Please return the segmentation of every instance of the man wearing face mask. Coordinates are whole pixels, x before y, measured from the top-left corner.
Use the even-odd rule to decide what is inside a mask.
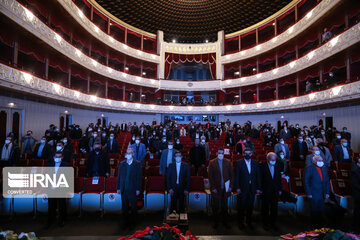
[[[5,141],[4,145],[1,148],[0,157],[0,167],[12,166],[16,166],[19,160],[20,156],[20,150],[18,146],[13,142],[13,138],[9,136],[8,136]]]
[[[200,145],[200,139],[195,139],[195,146],[191,147],[189,154],[189,160],[192,166],[193,165],[195,168],[196,175],[198,171],[198,167],[205,166],[206,157],[204,148]]]
[[[263,227],[266,231],[269,230],[269,226],[275,230],[277,230],[276,222],[278,210],[278,199],[282,193],[282,189],[281,176],[282,168],[281,164],[276,161],[277,155],[273,152],[267,153],[267,161],[260,164],[261,178],[261,191],[262,189],[261,202],[262,206],[261,207]]]
[[[48,158],[48,163],[51,162],[56,152],[62,152],[63,154],[63,159],[62,161],[70,164],[72,156],[72,154],[69,150],[64,148],[64,143],[62,141],[58,141],[60,142],[57,142],[55,149],[50,156],[49,160]]]
[[[280,131],[280,138],[285,139],[290,139],[292,136],[291,132],[287,127],[287,125],[284,125],[283,129]]]
[[[33,156],[37,159],[48,159],[50,157],[51,153],[51,147],[48,143],[47,145],[46,137],[44,136],[43,136],[40,142],[41,143],[36,144],[33,154]]]
[[[313,227],[323,227],[319,225],[323,223],[323,218],[322,220],[325,204],[325,199],[329,199],[329,183],[328,168],[324,166],[323,158],[319,155],[313,157],[313,163],[305,168],[305,189],[307,197],[310,199],[311,213],[311,220]]]
[[[124,219],[123,229],[128,227],[131,229],[135,227],[137,210],[137,196],[139,196],[141,192],[142,180],[142,172],[141,163],[134,159],[134,152],[133,148],[128,148],[125,156],[126,160],[122,161],[119,165],[117,180],[117,193],[121,194],[122,202],[123,219]],[[131,213],[129,216],[129,209]]]
[[[323,160],[325,166],[328,168],[330,167],[330,162],[331,158],[330,161],[329,159],[325,157],[325,155],[320,149],[318,146],[314,146],[312,149],[312,154],[308,155],[307,158],[306,165],[310,165],[314,162],[312,161],[314,156],[321,156]],[[331,157],[331,155],[330,154],[330,159]],[[329,157],[328,155],[327,157]]]
[[[347,162],[347,163],[352,161],[351,157],[351,153],[350,149],[348,145],[348,141],[345,139],[341,139],[341,144],[336,146],[335,145],[334,154],[334,160],[337,162]]]
[[[173,148],[174,146],[173,141],[169,141],[168,144],[168,148],[163,151],[161,155],[159,173],[161,175],[166,176],[167,168],[168,168],[170,164],[174,162],[174,159],[175,153],[178,151]]]
[[[252,153],[251,149],[244,149],[244,159],[237,161],[235,171],[235,184],[236,190],[238,194],[238,228],[243,230],[244,226],[243,222],[246,214],[246,222],[249,229],[254,230],[251,219],[253,210],[255,195],[257,193],[261,193],[260,187],[260,171],[258,163],[254,160],[251,159]]]
[[[224,158],[224,149],[219,148],[217,154],[218,154],[217,158],[210,161],[208,171],[212,202],[212,207],[214,222],[213,229],[218,227],[219,218],[218,213],[220,207],[222,218],[223,223],[226,228],[230,228],[228,221],[228,211],[227,200],[230,195],[233,188],[233,169],[230,160]]]
[[[111,133],[108,140],[106,145],[106,149],[107,153],[118,153],[119,151],[119,145],[118,141],[115,137],[114,133]]]
[[[355,230],[359,230],[360,228],[360,157],[357,157],[354,162],[353,164],[351,176],[352,182],[353,196],[352,194],[354,201],[354,208],[353,221],[353,225],[355,228]]]
[[[30,129],[25,136],[23,136],[21,140],[22,144],[22,153],[28,154],[26,153],[32,153],[34,148],[37,141],[33,136],[33,133]]]
[[[207,162],[210,158],[210,150],[209,145],[206,141],[206,138],[207,137],[203,136],[199,139],[201,139],[201,143],[200,143],[203,148],[204,148],[205,152],[205,159]]]
[[[48,198],[48,216],[47,223],[45,227],[45,228],[49,228],[52,225],[53,221],[57,214],[56,213],[56,212],[58,208],[59,215],[58,224],[61,228],[62,227],[64,226],[64,222],[66,218],[66,199],[64,198]],[[52,159],[48,164],[49,167],[54,167],[55,173],[56,174],[60,174],[61,172],[61,167],[66,167],[70,165],[68,163],[63,161],[63,153],[61,152],[56,152]]]
[[[101,149],[101,143],[99,142],[95,142],[94,146],[94,150],[89,153],[89,157],[88,157],[86,173],[87,177],[101,176],[105,176],[108,177],[110,172],[110,166],[108,157],[107,153],[103,152]]]
[[[166,175],[168,191],[171,196],[171,203],[170,212],[173,212],[174,210],[179,213],[185,213],[185,203],[186,195],[188,194],[190,186],[191,177],[189,165],[186,163],[182,162],[182,154],[179,152],[175,152],[175,162],[171,163],[168,168]],[[179,207],[176,205],[179,204]]]
[[[144,159],[146,154],[145,145],[142,143],[140,143],[140,138],[138,135],[135,140],[135,143],[130,146],[130,148],[134,149],[134,159],[138,161],[143,165],[144,165]]]
[[[280,138],[279,144],[278,142],[275,146],[275,153],[279,155],[280,150],[281,152],[282,150],[285,155],[285,158],[290,159],[290,153],[288,144],[285,143],[284,139]]]
[[[281,169],[282,174],[287,175],[288,175],[289,169],[289,165],[288,163],[289,161],[290,160],[285,157],[285,153],[282,151],[281,150],[278,154],[277,162],[281,165],[281,167],[282,171]]]
[[[176,144],[175,142],[174,149],[175,149],[180,152],[182,153],[183,151],[183,146],[180,141],[180,139],[176,139]]]
[[[329,167],[330,167],[330,163],[332,160],[332,156],[329,149],[326,147],[325,143],[324,143],[322,138],[317,138],[316,140],[318,148],[319,148],[322,154],[323,159],[326,166]]]
[[[334,146],[342,144],[341,143],[341,135],[338,131],[335,135],[335,139],[334,137],[332,144],[333,143]]]
[[[89,140],[89,151],[92,151],[94,147],[94,143],[97,142],[101,142],[101,139],[98,133],[99,132],[94,131],[94,133],[93,131]]]
[[[351,134],[346,127],[343,127],[343,131],[341,133],[341,137],[342,139],[346,139],[350,148],[351,144]]]
[[[69,151],[72,155],[73,151],[73,146],[71,142],[69,142],[69,141],[65,136],[65,139],[64,137],[62,141],[64,144],[64,150]]]
[[[294,141],[292,145],[293,157],[293,161],[305,161],[306,158],[305,158],[308,152],[308,148],[306,143],[304,141],[303,136],[299,135],[297,139],[297,140]]]

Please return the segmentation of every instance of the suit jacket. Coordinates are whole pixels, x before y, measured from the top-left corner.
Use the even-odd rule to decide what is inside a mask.
[[[205,152],[205,159],[208,160],[209,160],[210,156],[210,150],[209,145],[206,141],[204,145],[203,144],[199,144],[204,148]]]
[[[19,146],[13,143],[12,142],[12,147],[10,153],[8,161],[4,161],[0,161],[3,165],[5,163],[3,162],[8,162],[6,163],[5,164],[8,166],[16,166],[18,164],[20,157],[20,150]],[[0,156],[1,158],[3,148],[5,144],[3,144],[0,149]]]
[[[325,195],[330,193],[329,192],[329,183],[328,168],[324,166],[321,169],[323,177],[323,181],[322,182],[319,174],[314,164],[310,165],[305,168],[305,190],[307,195],[312,195],[313,200],[325,199]]]
[[[46,142],[41,153],[41,155],[40,159],[48,159],[52,153],[51,148],[52,147],[48,144]],[[40,158],[37,155],[39,148],[41,144],[42,143],[37,143],[39,144],[36,144],[33,154],[34,158]]]
[[[284,155],[285,153],[285,158],[290,159],[290,153],[288,144],[285,143],[284,146],[285,150]],[[279,152],[283,150],[280,143],[277,143],[275,146],[275,152],[278,156],[279,154]]]
[[[360,200],[360,168],[354,163],[353,165],[351,177],[352,177],[352,184],[353,194],[353,198],[358,201]]]
[[[211,194],[216,196],[217,195],[222,192],[221,191],[221,176],[219,163],[217,158],[211,160],[209,164],[208,171],[209,179]],[[234,184],[234,180],[232,164],[230,160],[224,158],[222,162],[223,177],[224,183],[230,180],[230,182],[229,187],[233,189]],[[215,188],[218,192],[216,194],[212,192]],[[231,192],[227,192],[226,195],[229,196],[231,195]],[[224,189],[225,191],[225,186]]]
[[[237,161],[235,169],[235,188],[241,190],[241,194],[255,194],[256,190],[260,190],[261,186],[261,182],[259,164],[255,160],[251,160],[251,173],[249,174],[247,166],[244,159]]]
[[[199,167],[204,164],[205,164],[206,156],[205,149],[199,145],[199,159],[196,159],[196,146],[194,146],[190,149],[189,156],[189,160],[191,164],[197,167]]]
[[[136,144],[133,144],[129,147],[133,149],[134,149],[134,159],[142,163],[143,164],[144,164],[144,160],[146,153],[145,149],[145,145],[141,143],[139,145],[139,150],[137,154],[137,149]],[[136,159],[137,158],[139,159]]]
[[[114,138],[112,143],[111,150],[110,147],[111,143],[110,138],[107,142],[106,147],[107,153],[119,153],[119,144],[117,139],[115,138]]]
[[[304,159],[306,159],[306,155],[308,154],[308,148],[306,143],[305,142],[305,141],[302,142],[302,146],[303,150],[301,154],[299,146],[299,141],[297,140],[293,142],[292,149],[293,153],[291,154],[293,155],[292,158],[294,161],[298,161],[301,160],[300,157],[300,155],[304,155]]]
[[[263,162],[260,164],[261,180],[261,185],[262,195],[268,198],[276,198],[276,199],[280,196],[278,195],[279,191],[282,191],[281,175],[282,169],[282,165],[278,160],[274,166],[274,177],[271,176],[271,172],[270,171],[268,162],[266,161],[267,162]]]
[[[321,151],[320,150],[320,155],[322,158],[324,162],[325,166],[329,168],[330,166],[331,158],[331,154],[330,156],[325,154]],[[314,156],[314,154],[309,154],[306,159],[306,164],[307,166],[313,164],[312,160]]]
[[[291,132],[288,128],[286,133],[284,129],[283,128],[280,132],[280,138],[287,139],[291,138],[292,136]]]
[[[142,169],[141,164],[139,161],[133,160],[130,172],[130,179],[129,183],[130,183],[129,189],[131,194],[136,194],[136,191],[141,191],[142,183]],[[124,192],[125,185],[126,171],[127,163],[125,159],[124,161],[123,161],[119,164],[117,180],[117,190],[120,190],[122,195]]]
[[[100,151],[99,156],[100,160],[98,163],[98,170],[99,176],[105,176],[106,173],[110,173],[110,166],[108,157],[107,153]],[[87,168],[86,170],[87,176],[91,177],[93,176],[92,173],[95,159],[96,155],[95,151],[91,151],[89,154],[89,155],[87,163]]]
[[[186,163],[182,162],[181,165],[179,175],[179,186],[182,191],[189,191],[190,187],[191,176],[190,171],[189,165]],[[166,176],[167,182],[167,186],[168,190],[172,189],[174,190],[176,186],[177,174],[176,167],[176,163],[174,162],[169,165]]]
[[[329,149],[327,147],[323,146],[318,146],[320,150],[321,156],[323,157],[324,163],[329,167],[330,165],[331,160],[332,162],[332,156]],[[323,151],[324,149],[324,153]]]
[[[342,145],[336,145],[334,151],[334,160],[338,162],[346,162],[344,158],[344,153],[342,147]],[[347,145],[346,149],[348,150],[349,157],[351,160],[351,156],[350,149]]]
[[[159,172],[160,174],[165,176],[166,174],[167,164],[167,160],[169,149],[167,149],[163,151],[161,155],[160,164]],[[177,151],[176,149],[172,149],[172,160],[171,162],[173,163],[175,161],[174,156]]]

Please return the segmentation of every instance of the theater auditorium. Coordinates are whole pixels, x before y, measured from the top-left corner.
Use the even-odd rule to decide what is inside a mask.
[[[0,239],[65,240],[88,239],[269,239],[360,239],[360,75],[360,1],[354,0],[118,0],[0,0],[0,227]],[[50,175],[55,178],[64,177],[66,184],[36,185],[36,175],[45,178]]]

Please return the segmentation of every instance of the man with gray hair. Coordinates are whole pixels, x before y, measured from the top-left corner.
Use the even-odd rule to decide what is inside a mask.
[[[322,227],[318,225],[323,223],[323,214],[325,206],[325,199],[329,199],[329,183],[328,168],[324,166],[323,158],[319,155],[315,155],[312,159],[312,164],[305,168],[305,189],[307,197],[310,199],[311,211],[311,219],[312,227]]]
[[[261,202],[262,204],[261,209],[262,215],[263,227],[267,232],[271,228],[278,230],[276,223],[277,216],[278,210],[278,199],[282,192],[281,173],[283,168],[280,162],[277,161],[277,155],[273,152],[269,152],[267,155],[267,161],[260,163],[261,181]]]

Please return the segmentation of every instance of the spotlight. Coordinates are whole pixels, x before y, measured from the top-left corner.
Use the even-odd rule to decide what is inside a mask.
[[[205,42],[208,43],[210,41],[206,39]]]
[[[172,43],[176,43],[176,40],[174,39],[173,38]]]

